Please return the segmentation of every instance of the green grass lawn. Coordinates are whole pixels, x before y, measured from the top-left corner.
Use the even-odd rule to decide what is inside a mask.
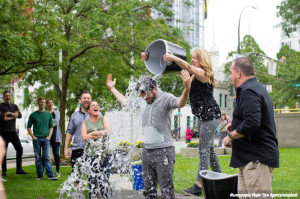
[[[23,167],[25,171],[31,173],[28,175],[15,175],[15,169],[9,169],[7,173],[7,182],[4,183],[6,188],[8,199],[24,199],[57,198],[59,194],[55,193],[58,188],[68,177],[71,171],[71,167],[61,167],[61,177],[56,181],[50,181],[46,179],[46,174],[42,180],[35,180],[36,174],[35,165]],[[294,193],[298,193],[298,198],[300,198],[300,148],[282,148],[280,151],[280,168],[274,170],[273,183],[273,193],[280,193],[285,194]],[[174,178],[175,192],[181,192],[182,189],[188,188],[194,184],[198,167],[198,157],[181,157],[177,155],[175,165]],[[238,173],[238,170],[229,167],[230,156],[219,156],[220,161],[223,173],[232,174]]]
[[[273,170],[273,182],[272,186],[274,194],[284,194],[297,193],[300,199],[300,148],[280,148],[280,167]],[[197,173],[199,159],[196,157],[183,157],[177,156],[176,158],[174,176],[174,184],[176,192],[181,192],[181,190],[191,187],[195,182]],[[229,166],[231,156],[227,155],[219,156],[220,163],[223,173],[230,174],[237,174],[239,169],[234,169]]]

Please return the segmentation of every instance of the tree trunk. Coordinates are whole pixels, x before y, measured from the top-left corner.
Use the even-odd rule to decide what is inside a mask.
[[[65,116],[67,95],[68,85],[68,81],[69,75],[70,67],[71,66],[67,67],[66,71],[63,71],[62,79],[62,83],[60,95],[59,99],[60,103],[59,107],[60,115],[60,122],[59,124],[61,129],[62,135],[62,144],[60,147],[60,152],[63,156],[64,152],[65,141],[66,133],[65,121],[66,122]]]

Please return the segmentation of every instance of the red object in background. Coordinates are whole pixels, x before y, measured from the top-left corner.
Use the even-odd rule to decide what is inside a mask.
[[[189,128],[187,129],[186,130],[186,140],[191,140],[193,135],[193,131]]]

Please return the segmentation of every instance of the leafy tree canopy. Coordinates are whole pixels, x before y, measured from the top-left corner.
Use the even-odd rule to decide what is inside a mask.
[[[287,1],[282,1],[280,5],[277,6],[278,11],[277,16],[282,18],[282,22],[278,25],[281,26],[284,33],[284,35],[285,33],[288,37],[290,33],[298,29],[299,31],[300,19],[300,1],[298,0],[285,0]]]

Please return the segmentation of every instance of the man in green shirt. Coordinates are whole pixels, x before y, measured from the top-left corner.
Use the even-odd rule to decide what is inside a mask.
[[[53,130],[53,126],[52,117],[51,113],[45,111],[46,101],[44,97],[40,97],[38,100],[38,105],[39,109],[31,114],[29,117],[27,128],[28,131],[33,140],[33,144],[35,156],[35,160],[37,175],[37,180],[40,180],[43,176],[44,172],[44,168],[46,168],[46,173],[48,177],[48,180],[57,180],[58,178],[54,176],[52,165],[50,158],[50,140]],[[41,150],[42,149],[43,153],[41,156]],[[33,133],[31,128],[33,125]]]

